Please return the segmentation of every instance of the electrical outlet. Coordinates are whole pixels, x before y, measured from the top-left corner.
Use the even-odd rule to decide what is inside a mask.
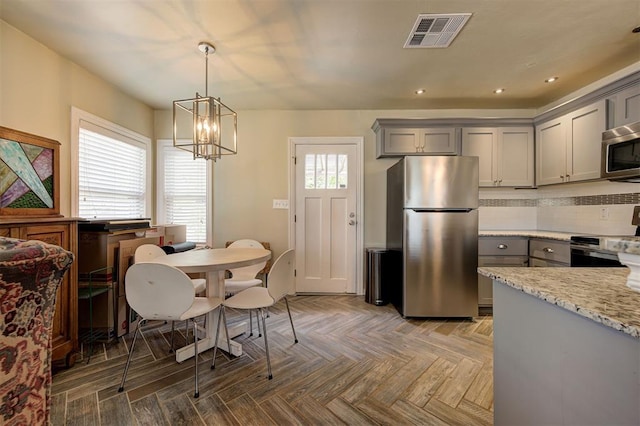
[[[609,209],[606,207],[601,207],[600,210],[600,220],[608,220],[609,218]]]
[[[289,202],[288,200],[274,199],[273,202],[273,209],[288,209],[289,207]]]

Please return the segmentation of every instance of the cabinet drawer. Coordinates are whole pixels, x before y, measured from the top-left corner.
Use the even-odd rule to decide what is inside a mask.
[[[529,256],[541,259],[570,264],[570,251],[569,242],[565,242],[540,239],[531,239],[529,245]]]
[[[534,258],[530,258],[529,262],[529,266],[532,267],[569,267],[569,264],[551,261],[549,260],[545,260]]]
[[[520,237],[479,237],[479,243],[478,252],[480,256],[515,256],[520,255],[525,257],[528,253],[528,239]]]
[[[529,262],[529,256],[479,256],[478,261],[478,267],[492,267],[494,266],[499,267],[527,267]]]

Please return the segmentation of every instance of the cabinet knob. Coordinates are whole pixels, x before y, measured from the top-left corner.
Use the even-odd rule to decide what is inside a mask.
[[[548,253],[554,253],[554,250],[548,247],[544,247],[546,248],[543,248],[543,252]]]
[[[505,244],[499,244],[497,247],[497,248],[503,250],[501,249],[506,249],[509,247]]]

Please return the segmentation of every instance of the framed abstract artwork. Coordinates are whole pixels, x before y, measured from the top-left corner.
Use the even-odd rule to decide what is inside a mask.
[[[57,141],[0,126],[0,217],[13,216],[59,216],[59,184],[59,165],[60,145]]]

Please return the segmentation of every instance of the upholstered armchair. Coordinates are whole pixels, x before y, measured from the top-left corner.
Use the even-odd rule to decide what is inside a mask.
[[[51,337],[57,290],[63,276],[74,260],[73,254],[57,246],[37,241],[27,241],[0,237],[0,424],[14,425],[23,424],[33,425],[49,423],[51,375]]]

